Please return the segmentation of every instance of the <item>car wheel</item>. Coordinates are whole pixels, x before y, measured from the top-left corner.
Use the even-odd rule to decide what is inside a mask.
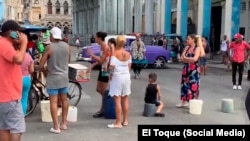
[[[153,67],[157,69],[164,68],[165,67],[167,62],[165,58],[163,57],[158,57],[155,61],[153,65]]]

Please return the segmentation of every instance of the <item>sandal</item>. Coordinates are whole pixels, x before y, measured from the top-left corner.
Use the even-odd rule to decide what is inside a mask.
[[[67,126],[61,126],[60,129],[63,130],[67,130],[68,129]]]
[[[122,125],[124,126],[128,126],[128,122],[123,122]]]
[[[122,128],[122,124],[121,126],[118,126],[114,124],[110,124],[106,126],[109,128]]]
[[[53,128],[51,128],[50,131],[51,133],[60,134],[61,130],[60,132],[60,129],[57,130]]]
[[[104,116],[104,114],[100,112],[98,112],[94,114],[93,117],[96,118],[100,118]]]

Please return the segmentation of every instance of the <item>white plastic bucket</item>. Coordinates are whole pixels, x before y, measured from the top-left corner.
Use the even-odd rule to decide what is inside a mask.
[[[51,116],[50,105],[50,101],[48,100],[45,100],[41,101],[41,116],[42,122],[52,122],[53,121]],[[60,108],[58,108],[58,113],[57,111],[58,115],[59,117],[62,113],[62,109]]]
[[[196,115],[200,115],[202,112],[203,101],[201,100],[190,100],[189,103],[189,113],[192,114]]]
[[[48,100],[44,101],[41,101],[41,116],[42,122],[52,122],[52,119],[50,111],[50,101]]]
[[[70,105],[68,112],[67,121],[72,122],[76,122],[77,120],[77,116],[78,112],[77,107],[71,106]]]

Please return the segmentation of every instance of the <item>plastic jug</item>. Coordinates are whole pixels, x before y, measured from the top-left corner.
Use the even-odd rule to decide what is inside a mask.
[[[200,115],[202,112],[203,101],[201,100],[190,100],[189,103],[189,113],[192,114],[196,115]]]
[[[70,105],[68,112],[67,121],[72,122],[76,122],[77,120],[78,111],[77,107],[71,106]]]

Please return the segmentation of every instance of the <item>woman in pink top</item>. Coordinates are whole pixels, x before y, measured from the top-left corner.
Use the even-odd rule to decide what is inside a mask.
[[[31,75],[34,71],[34,63],[32,59],[32,58],[28,52],[28,50],[25,55],[24,61],[23,62],[21,66],[21,68],[23,79],[22,84],[23,82],[22,95],[21,102],[23,110],[24,115],[26,115],[27,107],[28,96],[31,85],[31,78],[30,73]]]

